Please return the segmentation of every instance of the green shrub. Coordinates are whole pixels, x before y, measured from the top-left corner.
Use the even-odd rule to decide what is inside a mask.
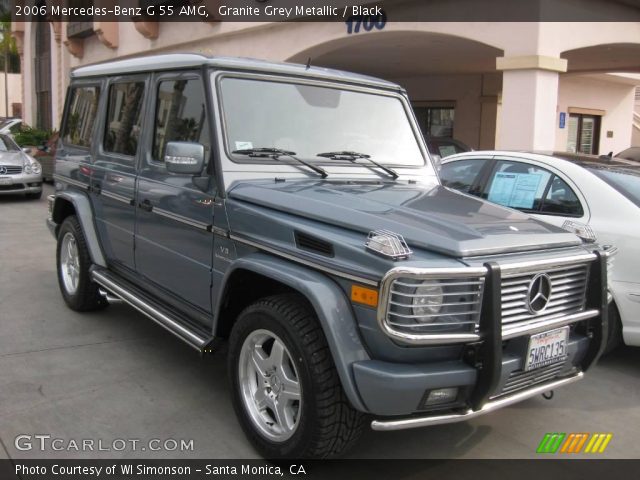
[[[39,146],[45,144],[49,138],[53,135],[53,131],[47,130],[43,130],[37,129],[32,127],[24,126],[19,132],[14,135],[14,139],[18,145],[22,147],[31,146]]]

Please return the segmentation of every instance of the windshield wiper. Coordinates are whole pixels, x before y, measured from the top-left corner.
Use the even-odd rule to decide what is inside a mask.
[[[337,160],[346,160],[356,164],[358,159],[365,159],[375,166],[381,169],[395,180],[400,176],[392,169],[383,165],[372,159],[369,155],[352,151],[336,151],[334,152],[326,152],[317,154],[317,156]]]
[[[328,173],[321,167],[314,165],[295,156],[296,152],[289,151],[275,148],[252,148],[248,149],[241,149],[232,151],[231,154],[246,155],[255,158],[271,158],[280,162],[280,157],[288,157],[313,170],[324,178],[328,177]]]

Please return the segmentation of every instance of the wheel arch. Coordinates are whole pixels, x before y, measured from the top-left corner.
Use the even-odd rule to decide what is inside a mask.
[[[367,411],[357,389],[351,367],[353,362],[370,359],[360,339],[356,323],[350,303],[341,288],[329,277],[306,267],[261,253],[255,253],[235,261],[226,273],[220,289],[218,305],[214,322],[214,336],[222,335],[231,330],[239,312],[257,299],[277,293],[290,292],[299,294],[307,300],[315,312],[328,344],[343,388],[353,407],[361,411]],[[239,282],[248,279],[264,279],[268,281],[266,288],[254,288],[248,300],[234,304],[233,289]]]
[[[101,247],[99,242],[97,233],[93,219],[93,211],[88,197],[83,193],[71,191],[57,192],[52,213],[52,220],[59,226],[69,215],[76,215],[81,226],[88,247],[92,262],[98,266],[106,267],[106,261]]]

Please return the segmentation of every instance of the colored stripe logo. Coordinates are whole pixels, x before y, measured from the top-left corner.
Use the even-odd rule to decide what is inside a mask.
[[[603,453],[609,444],[613,436],[611,433],[568,433],[570,434],[554,432],[545,434],[535,453],[544,454],[554,454],[558,453],[565,454],[574,454],[583,453],[594,454]]]

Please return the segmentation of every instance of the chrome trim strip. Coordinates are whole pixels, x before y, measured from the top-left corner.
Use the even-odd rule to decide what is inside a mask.
[[[592,252],[583,254],[560,258],[545,259],[526,262],[520,262],[511,264],[507,263],[504,264],[500,263],[500,267],[503,279],[507,275],[512,275],[520,273],[527,273],[537,269],[548,268],[563,267],[574,264],[580,264],[584,262],[590,262],[596,260],[596,255]]]
[[[373,420],[371,423],[371,429],[379,431],[390,431],[453,423],[465,421],[538,395],[575,382],[584,378],[584,372],[580,372],[572,377],[557,380],[539,385],[533,388],[489,402],[483,406],[480,410],[474,411],[470,409],[463,413],[411,418],[396,420]]]
[[[56,174],[54,174],[53,177],[54,181],[66,182],[72,185],[87,189],[89,186],[89,184],[76,180]]]
[[[596,317],[601,313],[598,310],[593,309],[589,310],[567,315],[558,316],[541,321],[522,324],[509,328],[506,323],[507,328],[503,327],[502,339],[506,340],[526,334],[536,334],[553,328],[565,326],[575,322],[583,321]]]
[[[322,265],[279,250],[245,238],[233,234],[229,234],[230,239],[276,255],[289,260],[294,261],[329,274],[360,283],[377,287],[380,284],[376,281],[353,275],[330,268]]]
[[[217,227],[214,225],[215,226],[211,226],[211,232],[215,235],[219,235],[224,237],[227,238],[229,237],[229,231],[219,227]]]
[[[101,190],[100,194],[105,197],[118,201],[122,203],[125,203],[131,206],[132,206],[132,199],[129,199],[126,197],[109,191]]]
[[[99,271],[95,270],[92,273],[93,280],[114,295],[120,298],[137,310],[194,348],[200,350],[208,343],[208,339],[202,338],[194,333],[146,302],[137,297],[127,290],[107,277]]]
[[[460,343],[470,343],[479,341],[481,337],[478,333],[448,334],[417,334],[398,331],[392,328],[387,321],[387,313],[390,305],[391,289],[396,278],[415,277],[426,280],[430,277],[451,279],[456,278],[478,277],[483,279],[488,271],[484,267],[427,268],[397,267],[388,271],[382,279],[377,314],[378,325],[385,334],[403,343],[413,345],[436,345]],[[480,305],[483,299],[479,299]]]
[[[190,219],[189,218],[154,206],[152,212],[164,217],[202,230],[209,231],[209,224]]]

